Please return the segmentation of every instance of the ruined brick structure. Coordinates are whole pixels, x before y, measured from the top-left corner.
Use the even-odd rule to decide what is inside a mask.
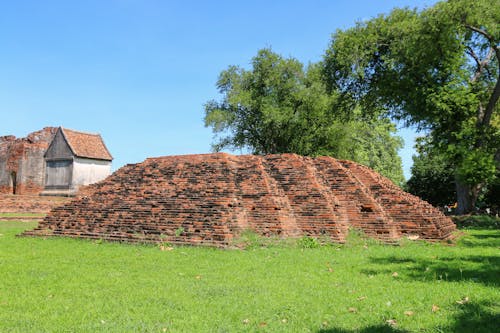
[[[0,136],[0,194],[33,195],[39,194],[58,195],[72,195],[78,191],[79,187],[93,183],[103,179],[111,173],[111,162],[113,158],[107,149],[100,135],[80,132],[59,127],[47,127],[39,131],[30,134],[25,138],[17,138],[13,136]]]
[[[0,213],[34,213],[45,214],[55,207],[60,205],[68,201],[70,199],[67,197],[46,196],[32,195],[20,195],[4,194],[0,194]]]
[[[34,231],[25,235],[62,236],[114,240],[227,246],[244,230],[249,229],[266,236],[274,235],[296,237],[305,235],[328,237],[334,241],[343,242],[350,227],[360,228],[369,236],[388,241],[411,235],[430,240],[448,239],[456,228],[452,221],[429,204],[403,191],[388,180],[368,168],[355,163],[326,157],[310,158],[292,154],[261,156],[235,156],[220,153],[214,154],[151,158],[141,163],[125,166],[103,181],[89,187],[84,194],[65,205],[55,208]]]
[[[57,130],[57,127],[47,127],[39,131],[30,134],[25,138],[17,138],[14,136],[4,136],[0,137],[0,193],[7,194],[37,194],[43,191],[44,185],[44,163],[44,154],[52,141]]]

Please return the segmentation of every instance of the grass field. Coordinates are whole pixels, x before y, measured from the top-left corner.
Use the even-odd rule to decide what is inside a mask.
[[[404,242],[398,246],[381,245],[354,235],[347,244],[320,246],[306,239],[297,244],[271,243],[265,248],[255,243],[245,250],[135,245],[66,239],[15,238],[24,229],[34,227],[34,223],[0,222],[0,332],[323,332],[497,332],[500,325],[500,230],[467,230],[464,237],[455,245]]]

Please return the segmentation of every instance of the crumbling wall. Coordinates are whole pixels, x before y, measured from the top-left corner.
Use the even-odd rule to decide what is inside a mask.
[[[361,229],[368,235],[386,241],[390,241],[409,235],[431,240],[450,238],[455,227],[451,220],[429,204],[401,190],[388,180],[369,169],[353,162],[337,160],[329,157],[309,158],[291,154],[263,156],[236,156],[220,153],[216,154],[176,156],[148,159],[142,163],[125,166],[103,181],[85,188],[78,198],[53,210],[35,230],[25,235],[62,236],[140,242],[169,242],[182,244],[227,246],[245,230],[249,229],[265,236],[299,237],[305,235],[316,237],[328,237],[334,241],[344,242],[350,226]]]
[[[47,127],[39,131],[31,133],[25,138],[17,138],[13,136],[6,136],[0,137],[0,193],[7,194],[38,194],[43,191],[44,181],[44,172],[45,168],[44,155],[58,128]]]

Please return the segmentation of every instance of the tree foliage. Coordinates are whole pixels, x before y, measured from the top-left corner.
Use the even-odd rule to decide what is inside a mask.
[[[500,7],[498,0],[450,0],[421,11],[409,9],[396,9],[387,15],[382,15],[371,20],[359,23],[351,29],[336,32],[326,53],[324,72],[329,89],[340,93],[344,105],[359,104],[366,112],[386,114],[432,132],[434,145],[443,152],[452,163],[457,186],[459,207],[464,212],[472,208],[481,188],[494,180],[500,161],[500,127],[498,123],[498,100],[500,96]]]
[[[418,138],[416,147],[418,155],[413,156],[413,165],[411,171],[411,177],[407,182],[405,186],[405,190],[423,199],[436,206],[443,206],[451,204],[455,202],[455,174],[453,166],[447,158],[434,146],[430,137]]]
[[[411,171],[411,178],[405,183],[405,190],[413,194],[418,196],[436,206],[442,206],[451,204],[456,202],[455,187],[455,167],[443,152],[435,146],[432,140],[432,136],[418,138],[416,147],[417,149],[417,155],[413,157],[413,165]],[[484,209],[489,208],[489,212],[493,214],[500,208],[500,174],[497,174],[495,180],[483,187],[476,204],[476,209]]]
[[[359,119],[363,113],[359,107],[354,104],[349,111],[353,116],[346,122],[334,110],[339,101],[339,95],[334,91],[327,93],[325,85],[321,78],[323,67],[319,64],[312,64],[306,67],[294,58],[284,58],[269,49],[261,49],[253,59],[250,71],[237,66],[231,66],[220,74],[217,85],[222,97],[221,101],[212,100],[205,104],[205,126],[211,127],[215,135],[214,151],[219,151],[223,149],[248,149],[255,154],[294,153],[307,156],[325,155],[357,161],[373,168],[399,184],[403,181],[401,160],[397,154],[402,145],[401,139],[392,135],[395,131],[395,127],[389,120],[375,117],[363,121]]]

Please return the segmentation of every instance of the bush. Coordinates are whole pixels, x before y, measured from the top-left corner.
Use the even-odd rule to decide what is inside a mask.
[[[297,241],[297,243],[298,247],[303,248],[317,248],[321,245],[319,241],[315,238],[305,236],[301,238]]]
[[[462,228],[485,229],[500,229],[500,218],[486,215],[467,215],[463,216],[457,216],[451,217],[458,228]]]

